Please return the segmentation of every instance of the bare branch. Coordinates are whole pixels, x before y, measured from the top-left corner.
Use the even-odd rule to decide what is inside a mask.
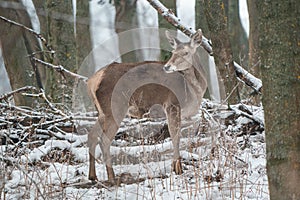
[[[255,91],[256,92],[260,94],[261,92],[262,85],[262,81],[247,71],[237,63],[235,61],[234,63],[235,71],[238,78],[247,85],[254,89]]]
[[[10,97],[14,95],[16,93],[18,93],[30,90],[38,91],[36,87],[32,86],[24,86],[26,87],[19,88],[15,90],[5,94],[0,95],[0,101],[2,100],[6,100]]]
[[[51,68],[62,74],[64,77],[64,73],[65,73],[73,77],[83,81],[86,82],[88,78],[84,76],[74,73],[64,68],[63,66],[59,65],[54,65],[50,63],[44,61],[34,57],[31,58],[38,63],[40,63],[40,64],[49,68]]]
[[[188,36],[190,37],[194,34],[197,32],[191,28],[188,27],[181,23],[179,18],[177,18],[171,10],[167,8],[158,0],[147,0],[151,5],[152,7],[156,9],[159,14],[165,18],[168,22]],[[262,87],[262,81],[254,76],[250,73],[248,72],[238,64],[234,61],[234,66],[236,73],[236,74],[240,81],[244,82],[244,83],[252,88],[259,94]],[[202,37],[202,41],[201,46],[210,54],[208,55],[213,55],[213,51],[210,43],[208,39],[203,36]]]
[[[4,94],[0,96],[0,101],[3,100],[7,100],[8,98],[16,93],[18,93],[30,90],[39,91],[41,91],[40,92],[36,94],[22,93],[22,95],[34,97],[39,97],[43,99],[54,112],[56,114],[58,114],[66,117],[67,115],[63,112],[55,107],[48,99],[43,89],[38,90],[38,89],[33,86],[26,86],[21,88],[20,88],[11,92]],[[39,113],[32,113],[32,111],[22,108],[15,106],[10,105],[2,103],[0,103],[0,107],[1,105],[4,109],[5,108],[16,110],[21,112],[26,113],[30,115],[33,114],[38,115],[42,115]]]
[[[66,117],[67,115],[63,112],[55,107],[48,99],[46,96],[46,95],[43,89],[40,89],[40,93],[36,94],[31,94],[25,93],[22,95],[34,97],[39,97],[45,100],[45,101],[48,105],[54,112],[56,114],[58,114]]]
[[[172,11],[164,6],[160,1],[156,0],[148,0],[152,7],[156,9],[158,13],[164,17],[168,22],[176,28],[178,29],[185,34],[190,37],[196,33],[196,31],[191,28],[186,26],[181,23],[179,18],[176,17]],[[202,41],[201,46],[211,55],[213,55],[213,53],[211,45],[206,37],[202,36]]]
[[[20,27],[27,31],[31,33],[41,40],[42,42],[51,53],[54,54],[55,52],[48,43],[46,39],[43,36],[32,29],[28,27],[27,27],[24,25],[16,22],[12,20],[6,18],[2,16],[0,16],[0,19],[7,23]]]

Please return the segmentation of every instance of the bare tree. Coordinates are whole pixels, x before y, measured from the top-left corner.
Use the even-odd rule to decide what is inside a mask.
[[[91,45],[89,27],[89,5],[88,1],[78,1],[77,4],[76,17],[74,19],[73,12],[72,1],[51,1],[33,0],[41,25],[41,34],[44,35],[55,51],[55,56],[46,52],[44,54],[45,60],[56,65],[63,65],[69,70],[75,72],[77,71],[80,65],[83,60],[91,50]],[[46,85],[45,87],[47,94],[57,101],[66,103],[66,105],[70,105],[72,97],[72,85],[74,84],[74,80],[70,79],[66,79],[55,72],[51,70],[47,70]]]
[[[33,35],[19,26],[14,26],[2,20],[0,22],[1,26],[0,33],[0,43],[1,43],[5,66],[7,71],[12,89],[13,90],[17,89],[26,85],[30,85],[42,87],[40,73],[34,64],[35,63],[30,62],[30,55],[35,52],[41,50],[38,39]],[[21,3],[15,2],[10,2],[6,4],[2,3],[0,5],[0,11],[1,15],[7,18],[11,19],[29,27],[32,27],[30,17],[26,11],[26,9]],[[14,94],[14,101],[16,105],[32,105],[31,98],[23,96],[19,94]]]
[[[169,59],[171,55],[171,53],[170,51],[166,51],[166,49],[170,49],[169,44],[167,41],[167,40],[163,41],[160,41],[161,51],[161,60],[165,61]],[[177,13],[176,0],[161,0],[162,3],[168,8],[169,8],[170,12],[174,13],[174,15],[178,15],[175,13]],[[176,28],[175,28],[169,23],[161,16],[159,15],[158,19],[159,21],[159,28],[163,28],[167,29],[176,30]],[[164,35],[161,35],[160,38],[164,38]],[[162,34],[163,34],[163,32],[159,33]]]
[[[247,1],[249,16],[249,23],[250,27],[249,34],[249,41],[248,39],[249,47],[249,62],[248,60],[249,71],[254,75],[259,78],[261,78],[259,66],[260,62],[259,51],[259,30],[258,32],[259,23],[258,19],[259,15],[258,2],[260,0],[249,0]],[[255,96],[254,99],[254,103],[258,104],[261,102],[260,97],[261,96]]]
[[[237,0],[227,0],[228,4],[228,10],[227,14],[228,18],[228,31],[231,44],[232,51],[233,53],[233,59],[239,63],[244,66],[248,66],[248,41],[246,33],[242,26],[239,14],[239,1]]]
[[[300,7],[300,2],[295,0],[285,0],[287,1],[275,0],[271,1],[263,0],[257,2],[259,10],[259,28],[260,42],[259,47],[261,54],[261,64],[262,80],[264,85],[262,102],[264,107],[265,117],[267,160],[267,170],[271,200],[279,199],[300,199],[300,192],[299,188],[300,178],[300,122],[299,103],[300,85],[299,81],[300,67],[300,52],[299,48],[300,34],[300,17],[299,13]]]
[[[220,85],[225,85],[225,95],[221,93],[221,99],[223,100],[228,99],[228,104],[236,103],[238,100],[238,94],[236,89],[237,81],[235,77],[235,69],[233,61],[233,56],[229,37],[227,24],[225,12],[225,7],[224,3],[220,0],[215,1],[211,0],[204,0],[205,12],[211,37],[213,49],[214,49],[214,55],[216,66],[218,67],[221,77]]]
[[[135,28],[138,28],[137,11],[136,12],[137,7],[136,0],[120,0],[115,2],[116,13],[115,20],[115,25],[116,33],[118,33],[119,39],[119,47],[121,54],[122,62],[135,62],[140,61],[141,57],[139,54],[139,50],[128,52],[125,51],[130,50],[136,49],[134,47],[135,43],[139,42],[140,39],[137,34],[136,36],[134,31],[131,32],[127,34],[122,35],[125,37],[120,37],[120,33],[126,31],[131,30]],[[124,54],[121,52],[127,52]]]

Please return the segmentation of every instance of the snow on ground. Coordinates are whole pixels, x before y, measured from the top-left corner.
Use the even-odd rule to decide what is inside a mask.
[[[113,187],[103,186],[101,181],[96,185],[92,185],[87,178],[88,174],[88,157],[87,134],[80,135],[76,133],[58,133],[57,137],[48,138],[42,145],[31,145],[21,144],[17,146],[10,144],[3,144],[0,149],[0,191],[1,199],[269,199],[266,170],[266,157],[263,127],[263,111],[261,107],[249,106],[243,104],[233,105],[230,111],[222,106],[205,100],[199,114],[192,119],[193,123],[184,122],[180,150],[184,171],[183,175],[176,175],[171,172],[172,145],[170,137],[154,143],[140,138],[129,138],[136,134],[128,133],[126,138],[119,138],[114,141],[111,151],[116,175],[140,178],[144,178],[142,181]],[[132,120],[132,125],[128,119],[119,130],[123,132],[139,132],[146,137],[151,126],[156,126],[154,122],[148,122]],[[96,162],[97,176],[100,181],[107,180],[106,170],[101,159],[101,151],[98,147],[96,155],[99,162]],[[81,126],[86,122],[80,121]],[[1,130],[2,133],[8,130]]]

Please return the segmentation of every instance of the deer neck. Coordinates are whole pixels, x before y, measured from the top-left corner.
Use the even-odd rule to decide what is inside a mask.
[[[191,66],[188,70],[185,70],[183,74],[186,85],[194,91],[198,96],[202,96],[204,88],[203,88],[201,84],[203,80],[200,79],[204,79],[203,78],[199,72],[195,68]]]

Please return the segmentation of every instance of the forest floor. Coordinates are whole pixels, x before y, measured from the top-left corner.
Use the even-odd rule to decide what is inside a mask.
[[[87,133],[95,122],[96,116],[95,112],[80,114],[69,113],[65,115],[54,109],[40,107],[30,108],[13,106],[6,103],[0,103],[0,199],[269,199],[269,195],[266,168],[266,153],[262,107],[243,104],[231,105],[230,108],[204,100],[198,114],[190,119],[183,122],[180,150],[184,173],[176,176],[171,170],[173,148],[168,133],[164,119],[140,119],[125,119],[120,128],[111,148],[111,152],[113,159],[113,165],[116,175],[123,182],[118,186],[108,186],[105,182],[107,178],[105,167],[102,161],[100,147],[96,149],[96,166],[98,182],[93,184],[87,179],[89,164],[88,160]]]

